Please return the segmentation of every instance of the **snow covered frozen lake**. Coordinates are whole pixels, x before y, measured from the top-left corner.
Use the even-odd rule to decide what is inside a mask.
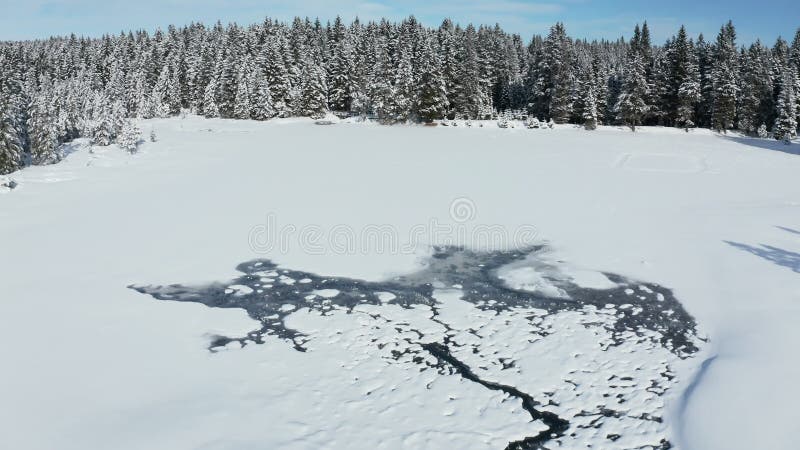
[[[492,448],[659,448],[714,449],[793,448],[793,425],[798,421],[800,317],[800,145],[675,129],[643,128],[635,134],[609,126],[592,132],[565,126],[551,130],[339,124],[322,128],[305,119],[258,122],[190,118],[143,121],[145,136],[154,128],[159,138],[131,156],[114,147],[90,149],[79,142],[64,163],[30,168],[13,175],[17,189],[0,191],[0,332],[4,370],[0,374],[0,447],[17,449]],[[445,246],[488,226],[506,233],[534,229],[526,248],[477,252]],[[332,230],[389,229],[398,240],[390,250],[356,240],[353,250],[332,239]],[[280,245],[263,246],[264,231],[280,230]],[[434,222],[444,234],[430,234]],[[311,229],[323,238],[301,234]]]

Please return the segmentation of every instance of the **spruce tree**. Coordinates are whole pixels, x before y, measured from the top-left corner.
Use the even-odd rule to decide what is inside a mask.
[[[618,115],[618,118],[631,127],[632,131],[636,131],[636,126],[642,123],[643,118],[647,115],[648,107],[646,101],[649,91],[645,73],[643,58],[641,52],[632,52],[625,69],[624,74],[622,91],[620,95],[615,109]]]
[[[660,91],[662,112],[666,123],[682,126],[679,110],[683,109],[683,117],[687,113],[685,105],[681,104],[679,91],[684,83],[696,82],[698,94],[700,89],[699,69],[695,61],[696,57],[692,44],[687,35],[685,27],[681,26],[676,37],[665,45],[665,58],[667,62],[663,76],[664,80]],[[683,91],[689,91],[688,86]],[[694,104],[700,100],[693,100]],[[690,75],[690,71],[695,72]]]
[[[663,55],[654,55],[652,43],[648,24],[644,20],[642,26],[638,49],[642,57],[642,63],[648,88],[648,92],[644,102],[649,106],[645,115],[648,124],[654,124],[659,123],[663,120],[664,116],[669,114],[669,111],[663,109],[659,101],[659,95],[665,87],[660,85],[663,80],[659,80],[658,76],[666,70],[668,63],[664,60]]]
[[[716,41],[712,74],[712,84],[713,88],[712,99],[712,125],[715,130],[723,132],[733,127],[736,114],[736,100],[739,89],[737,85],[737,53],[735,45],[735,30],[732,23],[729,23],[722,27]]]
[[[9,117],[5,115],[3,109],[0,109],[0,175],[13,172],[21,168],[23,161],[23,148],[18,136],[18,132],[14,126],[13,120]]]
[[[677,82],[677,107],[674,119],[676,125],[682,127],[686,130],[697,126],[696,118],[695,116],[698,104],[702,99],[701,76],[694,49],[691,41],[686,39],[685,27],[681,27],[676,43],[676,52],[673,70],[674,83]]]
[[[265,45],[263,50],[266,63],[264,68],[264,72],[270,89],[270,93],[277,113],[280,117],[287,117],[290,113],[290,105],[292,88],[286,60],[289,55],[285,53],[289,47],[282,33],[279,30],[274,36],[270,37]]]
[[[797,71],[800,72],[800,28],[798,28],[793,39],[790,49],[790,53],[789,57],[790,61],[790,64],[794,66]]]
[[[590,90],[586,98],[583,110],[583,115],[584,125],[585,129],[590,130],[596,130],[598,121],[597,116],[597,104],[595,96],[594,90]]]
[[[212,118],[218,117],[220,115],[216,100],[216,82],[213,78],[207,85],[204,90],[203,103],[203,113],[205,117]]]
[[[448,99],[448,107],[456,107],[457,86],[459,83],[458,76],[459,66],[457,53],[459,48],[457,32],[452,22],[449,18],[445,18],[437,31],[438,46],[436,50],[439,56],[442,76],[444,80]]]
[[[741,86],[738,101],[738,129],[750,134],[756,134],[758,126],[772,121],[774,112],[773,86],[770,71],[770,64],[766,49],[758,40],[747,49],[741,56]]]
[[[592,64],[594,76],[593,78],[595,83],[594,90],[596,94],[597,114],[598,123],[605,124],[610,117],[608,113],[609,81],[610,75],[607,65],[603,62],[602,57],[595,51]]]
[[[132,109],[136,110],[136,117],[143,118],[149,118],[153,117],[152,98],[149,94],[147,87],[147,83],[145,75],[142,71],[138,71],[135,77],[135,86],[131,94]]]
[[[132,154],[137,151],[141,138],[141,131],[135,121],[131,120],[125,121],[118,139],[118,144],[122,149],[127,151]]]
[[[104,113],[99,119],[94,130],[92,137],[92,144],[99,146],[107,146],[111,144],[113,140],[112,126],[110,118]]]
[[[329,40],[330,50],[330,62],[328,66],[327,76],[328,96],[331,109],[338,111],[346,111],[350,109],[351,97],[352,52],[351,41],[347,32],[347,29],[342,22],[341,18],[337,16],[333,26],[331,39]]]
[[[403,122],[409,120],[413,114],[413,110],[416,100],[416,87],[413,64],[413,43],[410,35],[401,35],[398,45],[398,57],[397,68],[394,75],[394,110],[395,120]]]
[[[793,64],[785,70],[782,78],[781,89],[777,104],[777,117],[773,131],[775,139],[784,141],[786,144],[790,144],[792,139],[797,136],[797,95],[796,90],[798,76]]]
[[[239,56],[234,47],[230,45],[230,40],[227,40],[229,46],[226,46],[224,55],[220,61],[217,72],[216,101],[220,116],[226,118],[234,117],[234,112],[235,102],[238,84],[237,76],[241,63]],[[239,35],[235,28],[230,31],[234,36]]]
[[[233,117],[239,119],[250,119],[251,117],[250,82],[250,75],[247,70],[247,66],[243,64],[238,74],[236,84],[237,84],[234,105]]]
[[[598,121],[596,84],[591,70],[586,70],[580,85],[580,94],[582,111],[581,116],[585,130],[596,130]]]
[[[270,89],[265,75],[260,71],[258,71],[253,82],[254,88],[252,106],[252,118],[256,120],[267,120],[275,117],[277,113],[272,98]]]
[[[177,55],[169,60],[169,77],[166,84],[166,90],[164,98],[164,101],[167,106],[168,115],[175,115],[179,113],[184,103],[183,101],[182,86],[186,84],[185,80],[182,81],[183,74],[182,74],[179,62],[177,60]]]
[[[312,57],[306,57],[304,73],[302,80],[298,111],[299,115],[308,116],[316,118],[324,116],[327,109],[327,88],[325,82],[326,75],[323,69],[313,61]]]
[[[678,91],[678,107],[676,115],[676,124],[682,127],[687,130],[698,125],[694,122],[696,106],[702,97],[699,79],[699,72],[696,65],[690,63],[687,67],[687,72],[683,82],[680,85]]]
[[[431,38],[426,36],[422,39],[420,51],[420,60],[418,80],[419,80],[417,106],[416,108],[418,117],[425,122],[429,123],[435,120],[442,118],[448,109],[449,105],[447,98],[447,94],[445,80],[442,74],[440,61],[432,46]]]
[[[703,35],[700,34],[695,46],[695,52],[700,73],[700,84],[702,100],[698,105],[696,116],[698,125],[704,127],[711,127],[711,122],[713,90],[713,81],[712,77],[713,67],[713,61],[712,46],[705,41]]]
[[[0,68],[0,120],[6,122],[3,132],[7,133],[6,142],[6,151],[8,160],[13,160],[16,146],[20,146],[18,164],[25,164],[27,157],[24,150],[28,147],[29,139],[26,123],[28,119],[28,113],[27,109],[33,89],[31,85],[34,81],[32,75],[26,75],[25,69],[26,63],[22,48],[8,49],[8,58],[0,61],[4,67]]]
[[[165,65],[159,75],[151,94],[151,99],[150,103],[152,110],[152,114],[156,117],[167,117],[170,115],[171,109],[168,96],[170,76],[169,71],[169,67]]]
[[[551,28],[548,36],[544,43],[544,57],[540,65],[540,76],[544,78],[542,82],[543,92],[547,102],[547,114],[557,123],[565,123],[572,114],[572,92],[573,74],[571,68],[571,43],[561,22]]]
[[[380,122],[385,123],[391,123],[395,121],[395,106],[394,102],[395,90],[391,82],[392,78],[391,74],[392,68],[388,50],[385,45],[380,45],[378,51],[377,60],[370,75],[369,94],[372,110]]]
[[[641,54],[643,59],[643,63],[645,67],[646,74],[652,66],[653,60],[653,55],[651,39],[648,24],[644,20],[641,31],[641,36],[638,45],[639,49],[638,49]]]
[[[58,136],[53,114],[49,106],[47,97],[42,96],[38,96],[33,103],[28,125],[30,140],[30,146],[31,162],[34,164],[49,164],[58,162],[61,158],[58,152]]]
[[[488,98],[482,87],[480,76],[480,67],[477,50],[475,28],[470,24],[464,33],[462,43],[459,47],[457,72],[454,87],[455,91],[453,96],[455,104],[451,106],[456,113],[464,117],[477,118],[481,108],[488,104]]]

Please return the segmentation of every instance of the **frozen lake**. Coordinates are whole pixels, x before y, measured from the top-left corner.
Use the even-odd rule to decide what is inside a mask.
[[[89,149],[79,145],[66,161],[54,166],[33,167],[13,176],[20,186],[0,192],[0,271],[4,285],[0,299],[0,356],[10,369],[0,376],[0,421],[14,425],[3,432],[4,446],[29,449],[143,448],[204,449],[353,447],[374,448],[503,448],[530,438],[558,447],[630,448],[671,444],[681,449],[790,448],[798,415],[800,363],[794,358],[800,318],[800,195],[798,146],[707,132],[646,128],[635,134],[609,127],[592,132],[560,126],[553,130],[341,124],[319,128],[307,120],[279,120],[263,123],[192,118],[144,121],[145,135],[154,127],[160,139],[132,157],[113,147]],[[506,238],[526,229],[525,252],[454,250],[487,228]],[[378,229],[397,239],[387,248],[365,238],[362,231]],[[772,430],[768,433],[729,433],[746,427]],[[698,380],[700,363],[713,357]]]

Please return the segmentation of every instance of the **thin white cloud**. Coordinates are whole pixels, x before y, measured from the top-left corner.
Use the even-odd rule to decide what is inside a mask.
[[[496,2],[469,2],[459,5],[459,9],[477,12],[499,14],[503,15],[516,13],[535,14],[550,14],[562,12],[564,8],[562,5],[554,3],[536,3],[513,1],[500,1]]]
[[[458,1],[426,0],[389,1],[385,0],[138,0],[28,0],[22,4],[17,0],[0,0],[0,39],[43,37],[73,32],[95,36],[131,29],[153,29],[171,24],[184,25],[196,20],[209,23],[235,21],[241,24],[257,23],[267,16],[287,21],[296,16],[332,20],[338,15],[348,22],[357,16],[363,21],[385,18],[396,21],[414,14],[424,25],[437,27],[446,16],[463,26],[467,23],[493,25],[498,22],[506,31],[520,33],[525,40],[536,34],[545,34],[556,21],[564,22],[570,35],[577,38],[598,39],[615,39],[621,36],[629,37],[635,23],[648,19],[654,43],[661,43],[676,32],[684,22],[690,34],[695,36],[700,32],[713,39],[722,24],[706,17],[685,17],[683,21],[674,17],[647,17],[645,5],[631,9],[607,8],[591,0],[543,0],[537,1],[515,0],[462,0]],[[738,36],[741,43],[751,42],[756,31],[742,27]],[[763,40],[774,42],[775,33],[766,33],[761,32]],[[603,11],[588,17],[585,13],[590,9]]]

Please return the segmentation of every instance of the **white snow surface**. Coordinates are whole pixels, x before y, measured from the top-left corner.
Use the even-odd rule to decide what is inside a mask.
[[[537,395],[549,390],[564,406],[558,413],[574,418],[573,405],[597,405],[601,398],[574,399],[565,382],[605,383],[601,372],[582,369],[597,366],[617,374],[640,367],[633,384],[614,387],[630,399],[630,413],[664,413],[665,423],[618,421],[623,439],[596,448],[637,447],[647,436],[664,435],[681,449],[794,449],[794,426],[800,419],[800,355],[795,348],[800,340],[800,146],[712,133],[643,127],[635,134],[609,126],[590,132],[562,125],[553,130],[401,126],[342,123],[321,127],[304,118],[263,123],[192,118],[144,121],[142,130],[155,128],[160,139],[131,156],[114,146],[91,149],[86,141],[76,142],[65,162],[11,174],[19,186],[0,194],[0,358],[4,368],[0,373],[0,449],[57,449],[444,448],[496,448],[545,428],[520,412],[519,402],[460,378],[386,361],[370,340],[376,338],[401,346],[405,324],[417,324],[433,337],[444,332],[427,307],[405,309],[391,303],[360,307],[350,314],[334,307],[325,317],[300,308],[287,317],[287,324],[308,334],[308,352],[301,353],[279,340],[218,353],[208,352],[209,335],[242,335],[260,325],[238,309],[210,309],[200,304],[160,302],[125,287],[131,284],[205,283],[234,278],[237,263],[266,256],[280,265],[319,274],[376,280],[415,270],[421,253],[361,252],[350,254],[305,251],[293,239],[286,250],[260,254],[250,247],[250,231],[273,213],[278,225],[315,225],[327,231],[343,223],[357,230],[373,224],[392,224],[403,239],[415,226],[436,218],[445,223],[454,198],[469,198],[477,208],[471,225],[498,224],[510,230],[532,223],[552,250],[539,270],[511,267],[515,280],[567,280],[594,288],[610,282],[600,272],[611,272],[669,287],[712,340],[702,356],[671,368],[677,375],[664,404],[640,389],[671,358],[658,346],[630,361],[624,345],[602,359],[592,352],[564,353],[564,348],[588,349],[606,341],[579,324],[585,320],[603,321],[612,311],[563,312],[536,320],[536,309],[493,316],[459,299],[458,288],[439,291],[439,319],[454,329],[454,340],[479,346],[479,352],[457,355],[477,368],[478,358],[515,355],[517,370],[487,370],[484,375]],[[520,336],[532,327],[556,327],[558,332],[536,345]],[[691,380],[702,357],[717,355],[699,379]],[[588,433],[570,444],[579,449],[602,438]],[[277,273],[263,273],[265,281],[295,283]],[[477,345],[468,327],[487,338]]]
[[[562,283],[571,283],[583,287],[597,289],[609,289],[617,286],[607,276],[598,271],[576,266],[565,261],[554,259],[555,254],[551,253],[536,252],[535,257],[502,267],[496,275],[505,282],[510,288],[534,292],[547,297],[569,299],[568,295],[563,288]]]

